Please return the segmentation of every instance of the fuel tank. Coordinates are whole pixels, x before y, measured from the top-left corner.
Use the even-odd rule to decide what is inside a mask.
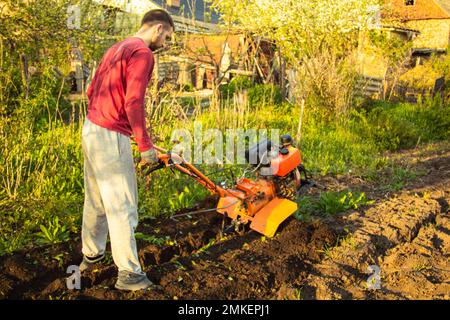
[[[283,177],[287,175],[299,166],[302,162],[301,158],[301,154],[300,150],[292,146],[288,146],[281,149],[277,156],[271,159],[271,171],[274,176]]]

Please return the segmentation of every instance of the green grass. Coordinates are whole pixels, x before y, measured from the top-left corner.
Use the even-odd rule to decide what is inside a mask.
[[[355,239],[352,233],[348,232],[350,231],[346,229],[344,229],[345,234],[339,236],[334,245],[329,244],[325,244],[323,248],[316,251],[331,259],[335,259],[341,252],[340,253],[340,248],[346,248],[350,250],[354,250],[357,248],[357,244]]]
[[[294,215],[299,220],[303,222],[310,222],[312,215],[321,216],[330,216],[353,209],[355,210],[367,205],[371,204],[374,202],[367,199],[364,192],[358,192],[344,191],[342,192],[327,192],[321,193],[319,197],[314,198],[309,196],[301,197],[298,201],[298,209]]]
[[[335,248],[337,247],[327,244],[325,244],[323,248],[324,249],[318,249],[317,252],[322,254],[326,257],[333,259],[337,257],[337,254]]]
[[[406,168],[387,162],[387,164],[379,168],[373,167],[367,169],[363,176],[366,180],[370,182],[377,183],[379,189],[386,192],[395,192],[401,190],[405,185],[407,183],[413,180],[419,176],[426,173],[419,170],[414,170],[410,168]]]
[[[368,107],[353,112],[353,118],[351,122],[352,130],[367,141],[371,143],[376,147],[378,151],[390,150],[394,150],[413,147],[420,143],[428,142],[436,140],[444,140],[450,138],[450,105],[443,105],[439,99],[427,99],[417,104],[402,103],[396,104],[384,102],[377,102]]]
[[[196,255],[197,255],[201,253],[207,253],[209,248],[213,246],[217,241],[217,240],[213,238],[211,239],[210,239],[208,243],[199,249],[193,254]]]

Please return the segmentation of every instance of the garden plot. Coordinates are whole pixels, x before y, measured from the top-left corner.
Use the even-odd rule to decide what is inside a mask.
[[[123,292],[113,289],[117,272],[111,257],[95,269],[82,275],[81,290],[67,290],[65,268],[81,261],[80,240],[27,250],[0,259],[0,293],[4,298],[53,299],[413,299],[449,299],[450,285],[450,217],[448,211],[450,196],[450,151],[446,143],[393,154],[392,157],[400,167],[419,173],[399,187],[394,183],[388,185],[390,171],[380,172],[379,183],[369,182],[358,176],[328,176],[317,179],[318,188],[310,189],[308,196],[314,199],[324,192],[351,190],[362,190],[372,202],[364,206],[327,216],[313,215],[306,222],[292,217],[282,224],[276,236],[270,240],[252,231],[241,236],[234,234],[220,237],[221,216],[214,212],[177,219],[154,219],[142,221],[138,228],[139,256],[146,272],[155,285],[150,291]],[[380,285],[378,290],[371,290],[368,279],[371,275],[368,271],[368,266],[378,266]],[[214,203],[210,198],[202,207],[212,207]]]

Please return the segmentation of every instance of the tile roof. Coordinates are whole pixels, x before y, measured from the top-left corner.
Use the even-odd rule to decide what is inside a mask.
[[[385,0],[385,17],[393,18],[397,20],[414,20],[437,19],[450,19],[450,12],[446,9],[450,9],[450,0],[414,0],[414,5],[406,5],[404,0]]]

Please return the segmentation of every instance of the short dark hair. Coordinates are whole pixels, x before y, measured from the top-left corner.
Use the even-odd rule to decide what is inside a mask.
[[[141,25],[147,24],[151,26],[161,23],[161,24],[165,24],[168,28],[170,26],[175,32],[175,26],[172,18],[167,11],[160,9],[154,9],[149,11],[144,15],[144,16],[142,20]]]

